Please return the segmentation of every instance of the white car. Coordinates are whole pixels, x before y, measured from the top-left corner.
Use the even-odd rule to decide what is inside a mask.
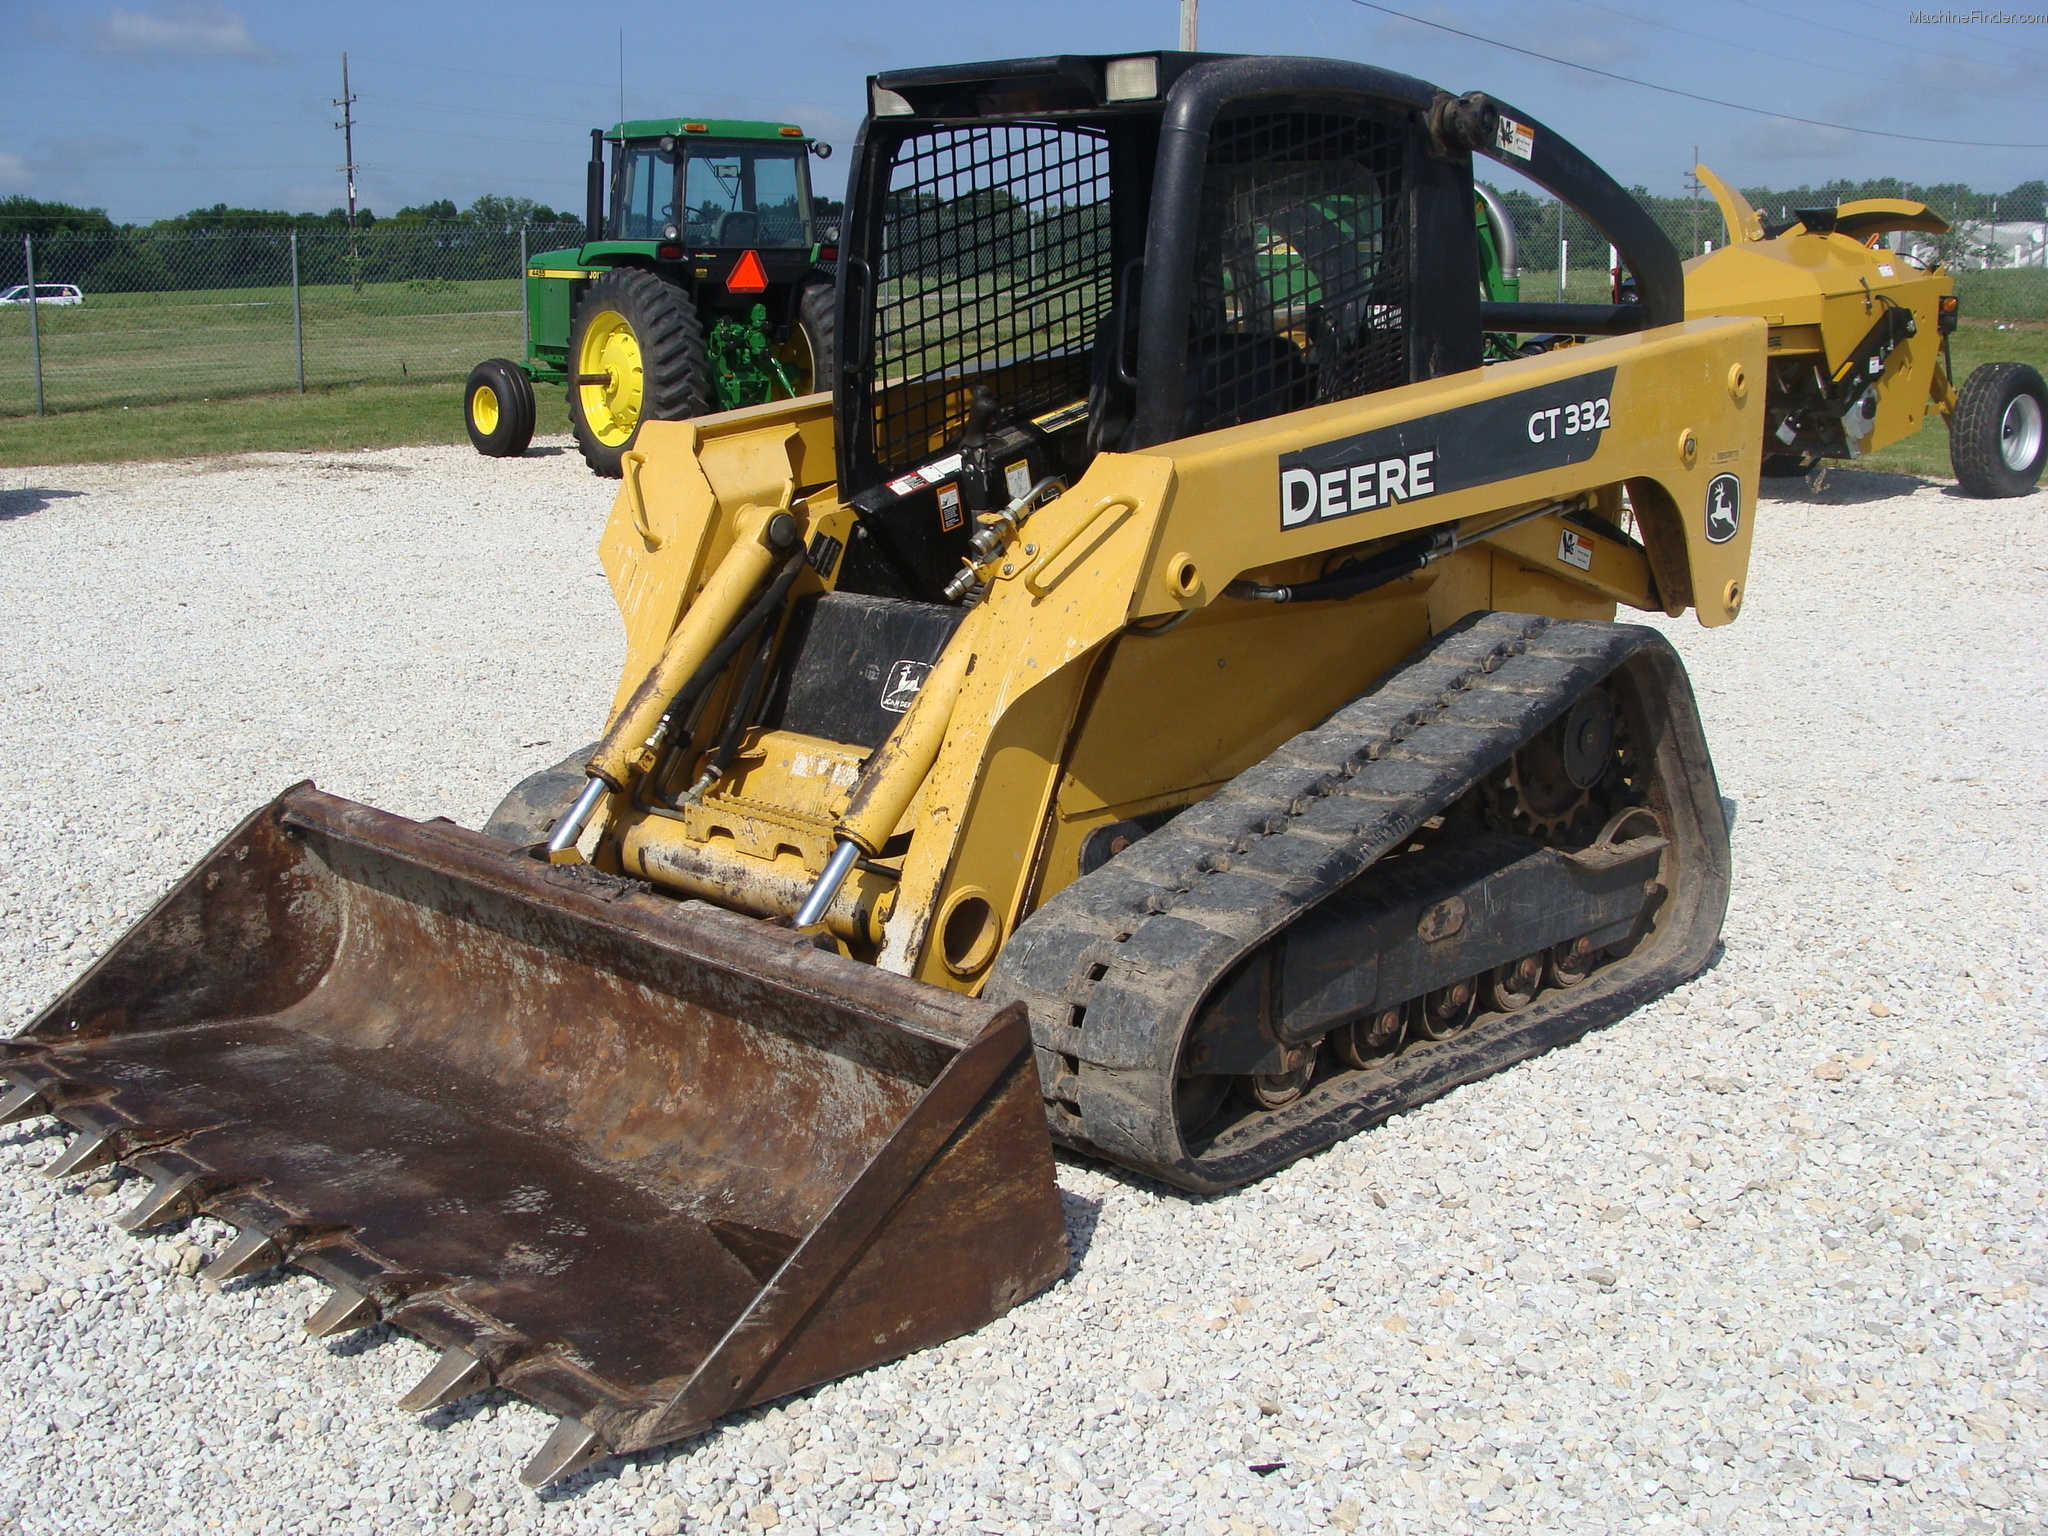
[[[37,305],[76,306],[83,304],[82,290],[75,285],[39,283],[35,285],[34,301]],[[0,305],[27,305],[30,301],[29,284],[16,284],[0,293]]]

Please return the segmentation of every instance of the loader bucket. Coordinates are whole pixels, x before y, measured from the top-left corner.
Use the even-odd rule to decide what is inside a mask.
[[[575,866],[548,866],[448,823],[414,823],[299,785],[250,817],[20,1037],[0,1045],[5,1120],[52,1112],[80,1133],[51,1171],[65,1174],[118,1160],[153,1180],[130,1229],[204,1211],[242,1229],[206,1273],[218,1280],[289,1262],[336,1287],[307,1328],[320,1334],[387,1320],[444,1351],[406,1405],[421,1411],[495,1384],[562,1416],[554,1435],[522,1475],[539,1486],[608,1455],[676,1440],[733,1410],[879,1363],[980,1327],[1064,1272],[1066,1241],[1025,1016],[844,960],[790,931]]]

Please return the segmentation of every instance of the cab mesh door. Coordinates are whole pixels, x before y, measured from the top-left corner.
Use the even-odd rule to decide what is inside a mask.
[[[940,450],[964,423],[973,389],[986,383],[1006,410],[1026,416],[1081,400],[1088,390],[1090,350],[1111,303],[1110,177],[1107,139],[1098,129],[1040,124],[942,127],[909,135],[897,146],[890,172],[873,311],[875,368],[871,399],[874,461],[887,474]]]
[[[1198,226],[1182,433],[1213,430],[1408,382],[1406,335],[1411,298],[1404,170],[1407,136],[1392,124],[1353,114],[1306,111],[1235,112],[1218,120],[1210,138]]]

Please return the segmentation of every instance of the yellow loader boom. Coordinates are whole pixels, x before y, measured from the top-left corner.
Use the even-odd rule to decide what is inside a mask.
[[[511,792],[483,834],[387,816],[298,786],[255,814],[0,1058],[11,1117],[53,1112],[81,1132],[58,1171],[120,1159],[153,1180],[133,1226],[212,1212],[243,1228],[216,1278],[290,1261],[337,1286],[316,1333],[390,1320],[444,1349],[413,1409],[499,1383],[563,1416],[528,1481],[692,1432],[720,1414],[979,1326],[1053,1281],[1065,1264],[1051,1139],[1199,1191],[1238,1185],[1438,1093],[1617,1019],[1706,962],[1728,897],[1727,826],[1683,666],[1657,630],[1612,622],[1621,606],[1727,624],[1741,611],[1762,439],[1765,322],[1685,318],[1678,256],[1615,183],[1526,113],[1354,63],[1171,54],[1024,60],[876,76],[849,190],[833,393],[688,421],[644,425],[599,548],[626,627],[626,667],[592,748]],[[1631,263],[1642,303],[1573,310],[1591,344],[1482,368],[1482,331],[1535,320],[1474,294],[1473,154],[1502,157],[1591,216]]]

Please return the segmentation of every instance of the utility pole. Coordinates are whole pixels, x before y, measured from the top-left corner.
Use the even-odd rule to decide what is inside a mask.
[[[360,168],[354,159],[352,137],[352,108],[356,98],[350,90],[347,53],[341,54],[343,97],[335,100],[333,104],[343,109],[344,119],[337,126],[344,132],[345,164],[343,168],[346,180],[348,259],[354,291],[359,294],[362,286],[359,255],[356,241],[357,227],[357,194],[356,175]]]
[[[1181,51],[1190,52],[1198,51],[1198,0],[1180,0],[1180,27],[1179,46]]]
[[[1703,186],[1697,175],[1699,160],[1698,146],[1694,145],[1693,157],[1687,173],[1686,185],[1691,197],[1690,222],[1690,239],[1687,252],[1688,257],[1699,253],[1700,244],[1698,229],[1700,208],[1699,199]]]

